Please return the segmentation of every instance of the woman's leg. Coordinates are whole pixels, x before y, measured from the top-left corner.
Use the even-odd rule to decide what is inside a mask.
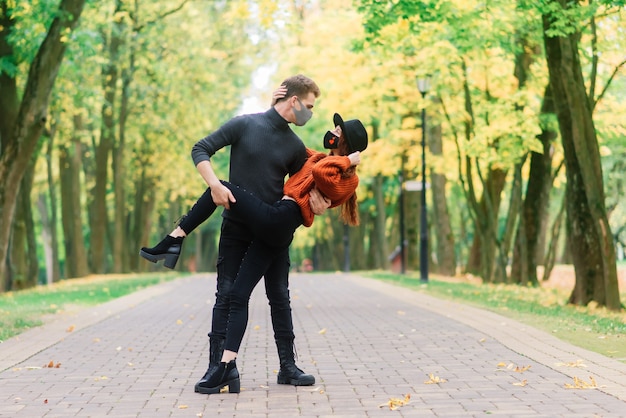
[[[279,248],[287,247],[292,241],[294,232],[303,222],[300,209],[296,202],[291,200],[280,200],[272,204],[268,204],[244,189],[229,182],[221,181],[232,193],[237,202],[230,204],[230,210],[246,223],[256,237],[272,247]]]
[[[217,207],[212,198],[211,193],[211,189],[207,188],[201,197],[199,198],[186,215],[184,215],[179,223],[177,228],[179,228],[184,232],[185,236],[189,234],[205,221],[213,214]]]
[[[154,247],[142,247],[139,254],[144,258],[155,263],[160,260],[165,259],[164,266],[173,269],[177,263],[182,247],[183,239],[209,217],[212,215],[217,207],[213,201],[210,188],[207,188],[201,197],[195,203],[187,214],[183,216],[177,227]]]

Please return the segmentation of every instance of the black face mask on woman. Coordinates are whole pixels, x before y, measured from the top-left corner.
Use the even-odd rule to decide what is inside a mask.
[[[324,148],[329,149],[334,149],[338,147],[339,141],[339,137],[338,137],[333,133],[331,131],[327,131],[327,132],[324,137]]]

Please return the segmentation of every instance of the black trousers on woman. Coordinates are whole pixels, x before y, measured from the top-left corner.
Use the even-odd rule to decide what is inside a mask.
[[[238,352],[248,321],[248,305],[251,294],[263,275],[266,275],[266,292],[272,309],[272,320],[276,339],[284,337],[293,339],[293,328],[287,283],[272,283],[267,277],[273,276],[265,273],[277,264],[286,264],[281,262],[273,263],[288,257],[288,249],[295,231],[304,222],[299,207],[293,200],[280,200],[272,204],[266,203],[240,187],[228,182],[221,181],[232,192],[237,202],[230,204],[230,209],[243,224],[225,219],[223,228],[246,230],[238,233],[247,235],[251,233],[253,238],[244,255],[236,277],[231,283],[218,283],[212,323],[212,334],[227,337],[223,349]],[[208,188],[203,195],[181,222],[179,226],[188,234],[212,215],[217,207],[214,203]],[[222,240],[221,245],[229,245],[227,241]]]

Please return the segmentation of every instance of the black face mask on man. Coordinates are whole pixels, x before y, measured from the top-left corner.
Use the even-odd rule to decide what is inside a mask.
[[[296,98],[300,106],[300,110],[296,109],[295,104],[292,108],[296,119],[294,124],[298,126],[304,126],[311,118],[313,112],[309,109],[301,102],[299,98]]]
[[[336,136],[333,132],[329,131],[327,131],[326,135],[325,133],[323,144],[324,148],[329,149],[333,149],[338,148],[339,141],[339,137]]]

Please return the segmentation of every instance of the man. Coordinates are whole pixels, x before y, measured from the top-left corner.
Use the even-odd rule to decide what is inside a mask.
[[[210,188],[213,201],[218,205],[225,207],[218,251],[216,300],[213,310],[212,326],[210,334],[210,360],[208,369],[203,378],[195,386],[195,392],[208,393],[203,385],[220,362],[223,350],[230,305],[229,294],[244,255],[253,238],[251,233],[228,209],[234,198],[230,190],[221,184],[210,163],[210,157],[221,148],[231,145],[229,181],[253,193],[267,203],[273,203],[282,197],[285,176],[295,174],[302,166],[306,158],[305,146],[288,124],[304,125],[311,117],[316,98],[320,96],[320,90],[313,80],[300,74],[286,79],[283,83],[287,89],[285,97],[279,99],[267,112],[236,117],[193,146],[192,157],[197,169]],[[278,256],[265,275],[265,287],[271,310],[272,324],[280,361],[280,368],[277,380],[279,384],[306,386],[315,384],[315,377],[305,373],[295,365],[293,346],[294,338],[288,284],[288,276],[290,264],[288,249]],[[322,214],[330,203],[315,189],[311,194],[311,207],[315,214]],[[235,367],[228,372],[237,377],[239,373]]]

